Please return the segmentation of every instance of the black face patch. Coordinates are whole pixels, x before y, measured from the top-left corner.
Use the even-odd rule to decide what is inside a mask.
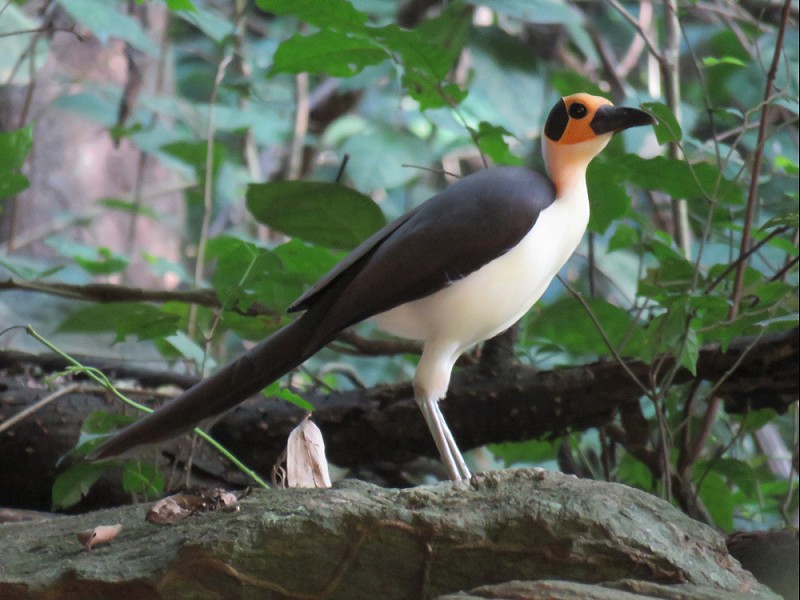
[[[552,141],[559,141],[566,129],[569,120],[569,116],[566,105],[563,99],[560,99],[551,110],[547,119],[544,130],[545,135]]]
[[[569,108],[569,115],[571,118],[580,119],[586,116],[588,111],[585,105],[579,102],[574,102]]]

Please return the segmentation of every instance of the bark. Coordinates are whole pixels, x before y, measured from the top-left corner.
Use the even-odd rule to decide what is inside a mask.
[[[687,600],[717,598],[778,598],[746,572],[728,553],[723,538],[713,530],[694,522],[669,504],[631,488],[535,470],[513,470],[477,475],[467,482],[435,484],[406,490],[384,489],[354,480],[328,490],[289,489],[257,492],[242,501],[239,513],[208,512],[167,527],[144,522],[147,506],[137,505],[32,524],[15,523],[0,526],[0,597],[16,599],[80,597],[147,600],[164,598],[269,599],[302,598],[406,600],[410,598],[682,598]],[[83,553],[75,532],[121,523],[121,534],[109,543]],[[465,596],[458,591],[518,580],[536,583],[509,583],[512,589],[523,585],[544,590],[533,594],[486,595],[478,589]]]
[[[487,372],[480,364],[458,371],[442,408],[463,450],[487,444],[551,436],[608,424],[618,409],[640,402],[641,391],[617,362],[605,361],[594,364],[539,372],[528,366],[513,364],[501,373]],[[404,465],[417,458],[438,456],[413,398],[410,383],[308,397],[317,408],[313,418],[324,434],[330,462],[353,469],[367,467],[399,486]],[[76,444],[81,421],[94,410],[118,410],[116,402],[102,394],[68,394],[6,432],[0,433],[0,468],[10,485],[0,487],[0,505],[46,510],[50,508],[50,491],[56,471],[54,464]],[[797,399],[800,363],[798,329],[757,339],[745,338],[734,341],[724,353],[712,346],[701,350],[697,371],[700,378],[717,381],[739,364],[718,390],[729,413],[767,406],[782,412]],[[303,411],[277,399],[254,398],[231,411],[214,426],[211,433],[245,463],[263,473],[268,473],[285,446],[289,434],[303,416]],[[50,392],[32,387],[29,375],[6,376],[0,383],[0,423]],[[194,461],[199,476],[215,481],[237,481],[236,475],[214,455],[199,455]],[[100,366],[119,377],[137,377],[149,385],[166,383],[164,374],[138,373],[128,367],[106,361]],[[630,361],[629,368],[646,381],[649,365]],[[50,369],[64,368],[60,361],[51,358],[39,361]],[[172,456],[179,452],[176,442],[168,442],[161,449]],[[85,506],[98,506],[103,494],[98,489]],[[11,368],[9,355],[0,354],[0,368]],[[685,369],[678,374],[677,383],[692,378]],[[184,386],[193,380],[182,376],[174,380]],[[101,491],[113,493],[113,481]],[[112,500],[121,499],[116,491]]]

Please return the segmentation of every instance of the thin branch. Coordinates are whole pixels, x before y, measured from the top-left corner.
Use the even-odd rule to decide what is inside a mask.
[[[606,0],[634,29],[642,39],[646,45],[650,53],[660,62],[663,60],[662,54],[637,19],[632,15],[616,0]]]
[[[258,303],[252,304],[245,310],[238,309],[236,305],[226,306],[213,289],[209,288],[194,290],[155,290],[101,283],[82,285],[68,284],[59,282],[29,281],[10,279],[0,280],[0,292],[14,290],[43,293],[54,296],[77,300],[109,303],[118,302],[181,302],[214,309],[225,308],[249,317],[267,317],[278,319],[283,315]],[[421,345],[417,342],[399,339],[371,339],[360,336],[351,330],[344,330],[337,335],[335,349],[341,353],[363,356],[392,356],[400,354],[421,354]]]
[[[740,247],[740,257],[748,251],[750,245],[755,206],[758,196],[759,179],[766,135],[767,119],[769,106],[768,102],[772,92],[772,87],[777,71],[783,47],[783,41],[788,22],[791,5],[791,0],[785,0],[781,14],[781,18],[771,65],[767,75],[764,93],[764,102],[762,106],[753,164],[744,225]],[[734,285],[731,297],[731,306],[728,316],[729,320],[733,320],[737,316],[741,299],[746,261],[738,262],[734,280]]]
[[[770,281],[777,281],[782,280],[787,273],[795,266],[798,264],[799,256],[795,256],[790,260],[779,270],[770,278]]]
[[[212,207],[214,155],[215,110],[217,96],[227,67],[232,60],[234,55],[232,46],[228,46],[222,59],[218,65],[209,101],[209,108],[207,126],[205,168],[203,203],[203,212],[200,235],[198,243],[194,277],[196,288],[202,284],[205,268],[205,256],[208,239]],[[188,333],[190,337],[194,337],[196,325],[196,309],[193,304],[189,317]]]
[[[10,37],[12,36],[30,34],[36,34],[38,35],[43,33],[50,34],[54,32],[60,32],[73,34],[79,41],[84,42],[86,39],[72,28],[56,28],[45,25],[44,27],[8,32],[4,32],[0,33],[0,38]]]
[[[592,310],[582,295],[571,286],[559,275],[556,275],[558,279],[564,286],[580,303],[592,321],[615,360],[625,371],[633,381],[647,397],[653,398],[653,391],[649,388],[636,376],[611,342],[601,324]]]
[[[46,405],[63,396],[71,393],[77,390],[80,384],[70,384],[50,394],[26,408],[7,420],[0,424],[0,433],[10,428],[30,415],[45,407]]]
[[[664,0],[664,16],[665,44],[660,64],[667,104],[678,122],[682,124],[680,89],[680,22],[678,16],[677,0]],[[685,198],[672,198],[672,205],[674,232],[677,243],[685,258],[689,259],[691,252],[691,229],[689,225],[688,204]],[[669,145],[669,154],[672,159],[682,159],[682,152],[678,142],[672,141]]]
[[[636,65],[639,61],[641,54],[645,47],[644,39],[640,36],[636,36],[632,41],[626,53],[618,62],[615,71],[619,78],[624,79]],[[653,12],[652,0],[641,0],[639,12],[639,25],[643,31],[647,30],[651,25]]]
[[[48,282],[35,280],[21,281],[9,278],[5,280],[0,280],[0,291],[11,290],[18,290],[43,293],[60,297],[86,301],[107,302],[127,302],[131,301],[148,302],[168,302],[177,301],[215,308],[223,306],[213,289],[185,290],[155,290],[111,284],[97,283],[82,285],[69,284],[58,282]],[[254,315],[262,314],[272,316],[278,315],[261,307],[249,312]]]
[[[26,328],[27,333],[43,345],[60,356],[72,365],[72,368],[80,371],[125,403],[146,414],[153,413],[152,409],[132,400],[120,392],[103,373],[95,369],[86,367],[51,343],[39,334],[29,324]],[[207,433],[198,427],[192,431],[209,444],[261,487],[270,488],[256,473],[241,462],[229,451]]]
[[[296,104],[294,127],[290,153],[288,162],[287,177],[288,180],[299,180],[302,174],[303,162],[303,150],[305,146],[305,140],[308,129],[309,121],[309,82],[307,73],[300,73],[295,76]]]
[[[710,293],[717,285],[723,281],[731,271],[738,268],[754,253],[775,237],[789,230],[789,227],[784,226],[777,228],[744,253],[739,256],[736,260],[729,264],[723,272],[704,289],[706,294]]]

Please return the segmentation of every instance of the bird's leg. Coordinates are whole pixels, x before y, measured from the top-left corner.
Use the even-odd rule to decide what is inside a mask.
[[[458,471],[458,476],[453,479],[468,479],[472,476],[466,464],[455,440],[440,409],[438,401],[433,401],[432,407],[436,416],[441,425],[446,440],[450,455],[456,466]]]
[[[441,459],[448,472],[449,477],[453,480],[468,479],[471,475],[438,406],[438,399],[426,395],[416,397],[416,399],[440,454]]]
[[[452,434],[438,405],[439,400],[444,397],[447,391],[453,365],[459,353],[459,346],[450,342],[438,343],[430,341],[426,343],[415,373],[413,384],[415,399],[424,417],[450,478],[454,480],[467,479],[471,476]]]

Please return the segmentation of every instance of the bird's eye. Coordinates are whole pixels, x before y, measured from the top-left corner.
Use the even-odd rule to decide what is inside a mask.
[[[573,103],[569,108],[569,114],[571,118],[580,119],[587,115],[587,110],[584,104],[580,103]]]

